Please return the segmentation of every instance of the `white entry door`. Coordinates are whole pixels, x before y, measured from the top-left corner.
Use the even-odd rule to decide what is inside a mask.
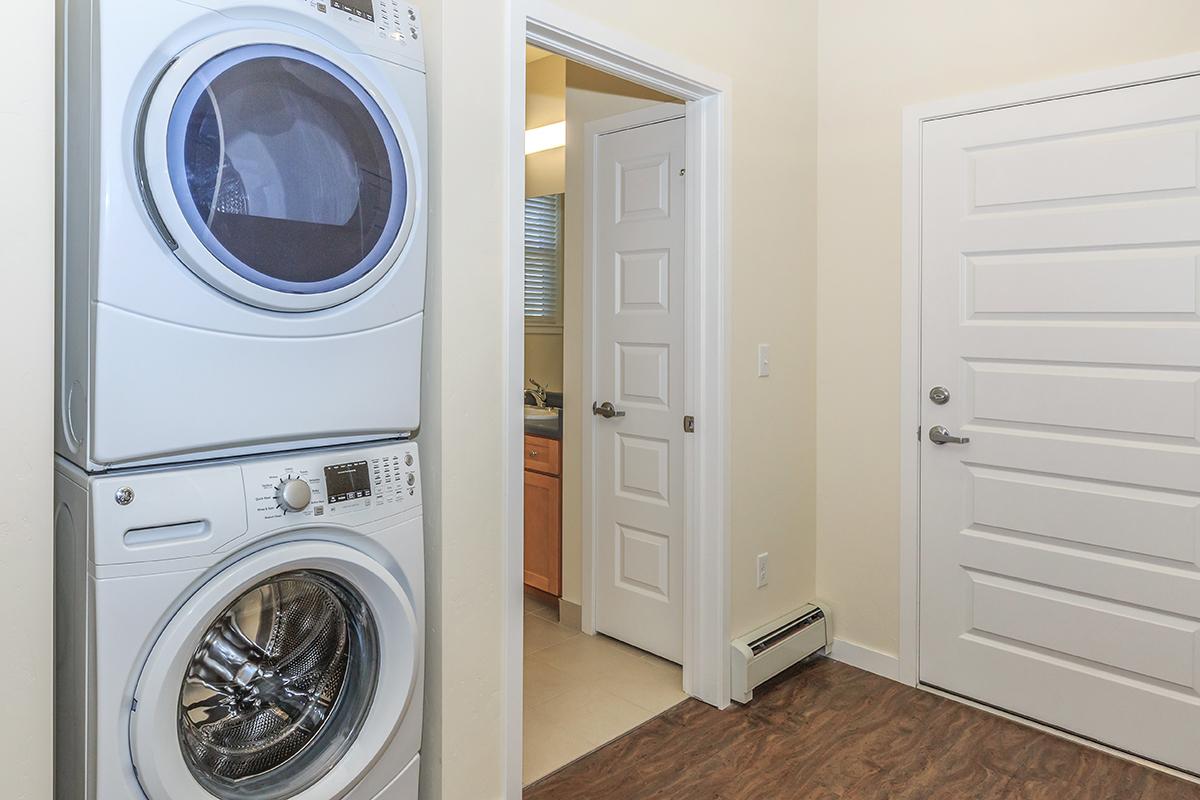
[[[920,678],[923,682],[1182,769],[1200,773],[1200,282],[1200,155],[1200,78],[1186,78],[928,122],[923,126],[922,273],[922,392],[945,387],[945,404],[922,395]],[[934,425],[970,442],[937,444],[930,440]]]
[[[682,662],[684,646],[685,483],[684,478],[684,220],[685,121],[680,118],[599,136],[593,174],[593,333],[591,354],[593,398],[602,412],[619,416],[592,415],[593,471],[594,620],[596,630],[676,662]]]

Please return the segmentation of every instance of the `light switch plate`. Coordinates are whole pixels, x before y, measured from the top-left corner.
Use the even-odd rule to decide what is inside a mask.
[[[768,567],[769,553],[762,553],[757,556],[756,567],[757,574],[756,581],[757,588],[764,588],[768,583]]]
[[[757,373],[758,377],[768,377],[770,374],[770,344],[758,344],[758,362]]]

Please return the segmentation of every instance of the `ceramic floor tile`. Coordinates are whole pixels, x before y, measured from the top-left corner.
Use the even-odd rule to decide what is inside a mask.
[[[527,657],[550,647],[581,636],[582,634],[533,614],[525,614],[524,619],[524,652]]]
[[[527,609],[527,613],[547,620],[555,623],[559,623],[559,618],[558,609],[538,603],[535,601],[532,609]]]
[[[524,667],[524,704],[527,709],[559,696],[580,682],[576,678],[544,662],[528,658]]]
[[[682,688],[682,667],[659,659],[652,660],[640,660],[636,667],[600,676],[595,682],[598,687],[653,713],[661,712],[688,698]]]
[[[527,712],[525,716],[525,731],[523,751],[523,783],[527,785],[552,772],[593,750],[594,746],[570,729],[557,727],[540,718],[534,718]]]
[[[569,731],[597,747],[631,730],[652,717],[654,713],[594,686],[584,685],[571,688],[562,694],[527,710],[526,714],[531,730],[539,730],[543,728],[550,730]]]
[[[603,637],[581,634],[536,651],[527,657],[543,661],[577,678],[580,684],[590,683],[603,676],[637,668],[643,661]]]
[[[529,612],[524,617],[526,628],[524,678],[525,753],[524,778],[526,785],[560,768],[588,752],[620,736],[684,699],[681,667],[604,636],[588,636]]]

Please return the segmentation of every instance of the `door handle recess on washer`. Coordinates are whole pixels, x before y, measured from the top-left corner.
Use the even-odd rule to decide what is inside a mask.
[[[593,403],[592,411],[594,415],[603,417],[609,419],[626,416],[625,412],[616,410],[615,406],[610,402],[607,401],[601,404]]]
[[[969,437],[960,437],[951,435],[948,429],[943,426],[939,425],[929,429],[929,438],[935,445],[954,444],[966,444],[970,442]]]

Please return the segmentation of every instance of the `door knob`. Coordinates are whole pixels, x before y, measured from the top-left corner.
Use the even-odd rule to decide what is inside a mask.
[[[970,442],[969,437],[960,437],[951,435],[948,429],[943,426],[939,425],[929,429],[929,438],[935,445],[954,444],[966,444]]]
[[[601,404],[593,403],[592,411],[594,415],[603,417],[607,419],[611,419],[617,417],[624,417],[626,414],[622,411],[618,411],[612,403],[607,401]]]

